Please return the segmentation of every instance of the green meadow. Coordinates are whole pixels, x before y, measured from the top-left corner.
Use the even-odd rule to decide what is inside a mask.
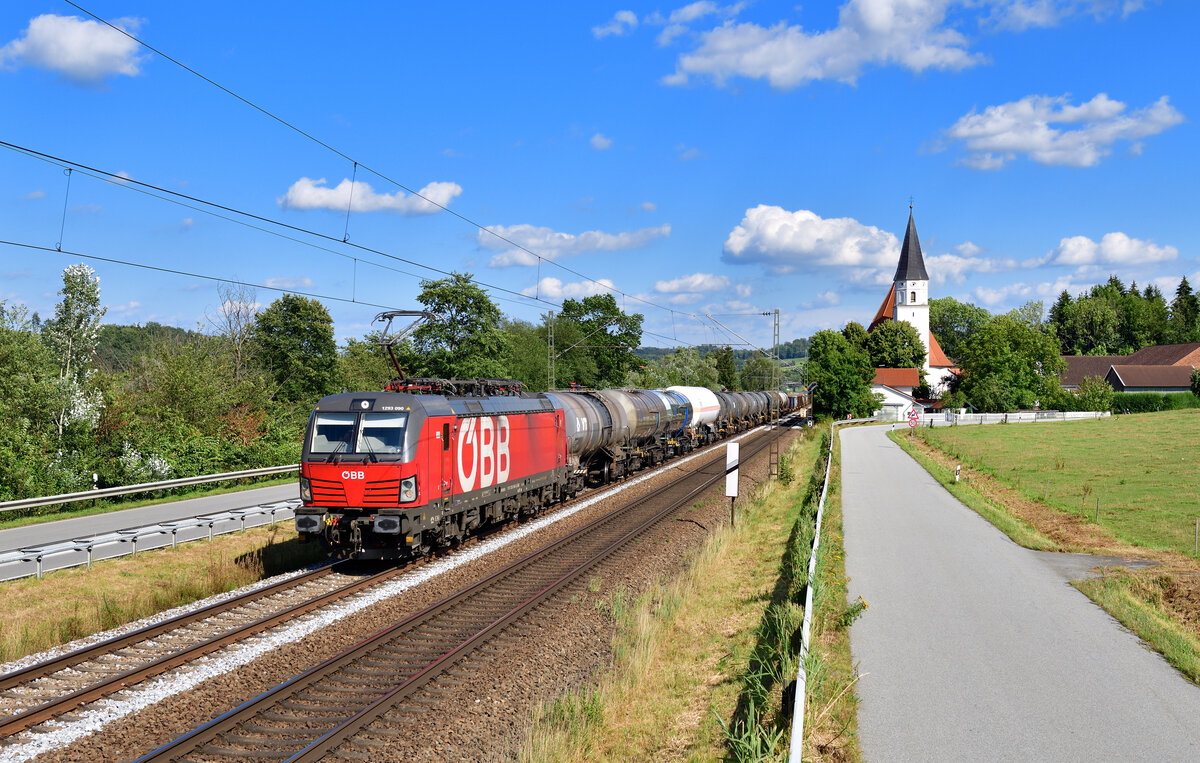
[[[1200,447],[1200,410],[1189,410],[1116,416],[1106,419],[1070,422],[950,427],[917,430],[928,442],[968,466],[991,475],[1016,488],[1030,500],[1043,501],[1057,509],[1094,519],[1099,506],[1099,523],[1130,544],[1193,555],[1197,520],[1200,516],[1200,470],[1196,470]]]

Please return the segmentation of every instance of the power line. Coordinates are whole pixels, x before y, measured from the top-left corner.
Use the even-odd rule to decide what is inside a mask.
[[[71,0],[64,0],[71,6],[220,90],[273,120],[353,164],[356,172],[360,168],[373,174],[391,184],[478,229],[536,258],[539,262],[544,261],[594,284],[605,286],[602,282],[544,256],[474,220],[422,194],[418,191],[353,158],[342,151],[318,138],[294,124],[233,91],[146,42],[122,28],[115,25]],[[689,315],[638,296],[614,288],[610,290],[626,297],[674,314]]]
[[[75,161],[0,140],[0,146],[64,168],[76,168],[94,178],[231,222],[349,259],[355,259],[350,255],[285,235],[216,213],[214,209],[349,247],[428,270],[444,276],[452,276],[453,272],[447,271],[377,249],[346,241],[312,230],[169,189]],[[472,282],[482,287],[511,294],[526,300],[531,300],[555,307],[561,306],[556,303],[472,278]],[[366,260],[362,260],[373,265],[416,278],[421,276]],[[213,208],[206,209],[179,201],[179,199]]]
[[[0,239],[0,244],[33,250],[128,266],[165,273],[278,292],[296,294],[317,299],[349,303],[385,309],[395,309],[394,306],[386,305],[286,288],[276,287],[186,271],[79,252],[65,249],[48,247],[22,242]]]

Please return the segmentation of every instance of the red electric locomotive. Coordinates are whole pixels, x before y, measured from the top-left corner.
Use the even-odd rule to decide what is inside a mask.
[[[499,390],[488,389],[481,395],[461,396],[390,391],[333,395],[322,399],[311,416],[304,444],[300,477],[303,506],[296,510],[296,528],[304,537],[320,537],[336,552],[362,558],[393,558],[427,553],[431,548],[456,544],[475,527],[530,513],[565,496],[567,445],[563,416],[545,397],[487,393]]]

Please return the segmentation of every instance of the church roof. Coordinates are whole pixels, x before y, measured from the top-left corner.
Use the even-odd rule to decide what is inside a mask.
[[[879,324],[884,321],[893,320],[893,306],[894,292],[893,287],[889,286],[881,305],[867,328],[869,332]]]
[[[897,269],[893,281],[929,280],[925,267],[913,216],[910,207],[910,215]]]
[[[928,346],[928,361],[931,368],[949,368],[957,371],[940,346],[934,334],[930,331],[928,337],[929,341]]]

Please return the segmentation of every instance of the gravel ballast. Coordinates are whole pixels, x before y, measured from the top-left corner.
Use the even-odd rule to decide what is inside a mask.
[[[685,463],[724,452],[720,446],[708,452],[691,456],[440,559],[419,566],[384,586],[249,640],[16,738],[17,744],[0,749],[4,760],[90,760],[135,758],[179,736],[403,618],[492,573],[524,555],[609,512],[618,504],[658,486]],[[601,582],[560,595],[537,611],[536,624],[518,629],[525,637],[507,637],[470,661],[487,660],[484,679],[457,684],[452,673],[430,685],[440,709],[419,724],[405,723],[406,734],[381,759],[403,754],[446,759],[514,758],[527,724],[540,703],[572,688],[587,685],[597,669],[608,665],[613,623],[597,602],[621,588],[631,598],[650,584],[677,573],[713,526],[728,520],[728,508],[718,486],[681,521],[668,521],[600,566],[593,576]],[[766,478],[766,453],[743,465],[743,488]]]

